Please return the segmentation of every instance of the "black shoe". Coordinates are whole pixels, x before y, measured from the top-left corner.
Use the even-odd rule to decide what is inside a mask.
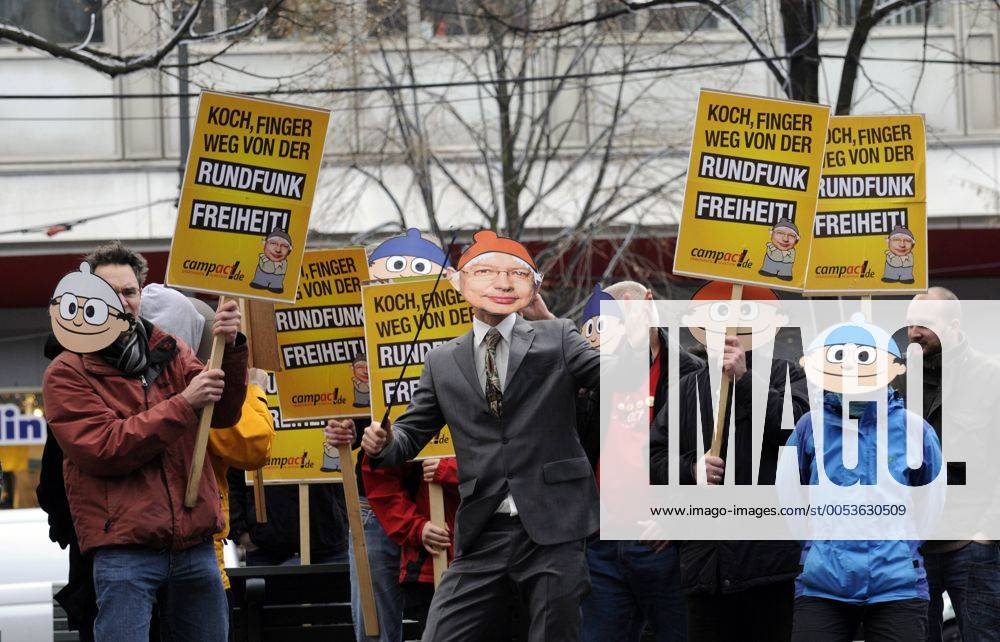
[[[777,278],[784,281],[789,281],[793,280],[793,276],[791,275],[778,275]]]
[[[899,282],[905,284],[912,284],[915,282],[914,279],[900,279]]]
[[[274,293],[280,293],[284,292],[283,287],[279,288],[271,287],[267,287],[268,290]]]
[[[771,273],[764,270],[765,269],[760,269],[758,273],[759,275],[769,277],[775,277],[776,275],[775,273]]]
[[[897,282],[898,281],[894,279],[890,279],[886,277],[882,277],[881,280],[882,282],[889,283]]]
[[[268,286],[259,284],[253,281],[252,280],[249,284],[251,288],[258,289],[269,289]]]
[[[322,472],[330,473],[335,472],[342,472],[341,469],[334,469],[323,467],[322,466],[321,471]]]

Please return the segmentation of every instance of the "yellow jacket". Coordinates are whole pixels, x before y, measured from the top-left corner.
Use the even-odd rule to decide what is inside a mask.
[[[229,492],[226,474],[230,467],[242,470],[254,470],[262,467],[268,459],[275,434],[273,417],[266,403],[266,393],[257,385],[249,383],[240,421],[234,427],[211,430],[208,447],[209,456],[220,492],[222,511],[225,521],[224,529],[214,535],[216,553],[225,589],[230,587],[223,556],[223,541],[229,534]]]

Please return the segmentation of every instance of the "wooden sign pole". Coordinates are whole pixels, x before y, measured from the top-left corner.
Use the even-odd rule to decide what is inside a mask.
[[[446,528],[445,510],[444,506],[443,491],[441,484],[432,482],[429,487],[430,521],[435,526],[442,528]],[[448,558],[447,549],[432,556],[434,580],[434,586],[437,587],[440,583],[443,572],[448,568]]]
[[[247,299],[239,298],[239,306],[241,317],[241,330],[246,337],[249,348],[248,353],[248,368],[252,369],[256,367],[254,360],[255,335],[250,317],[250,307]],[[255,513],[258,523],[267,523],[267,518],[264,491],[263,468],[252,471]]]
[[[310,521],[309,484],[299,484],[299,518],[300,540],[300,564],[304,566],[311,563]]]
[[[264,478],[263,469],[252,470],[254,497],[254,504],[257,523],[267,523],[267,518],[265,496]]]
[[[273,303],[253,300],[248,300],[246,304],[246,326],[250,331],[253,338],[250,345],[253,367],[277,373],[283,369],[277,337],[275,308]]]
[[[722,371],[721,376],[717,418],[710,451],[711,455],[716,457],[720,456],[723,435],[729,409],[729,390],[731,379],[728,373]],[[734,324],[734,312],[735,307],[731,305],[727,322],[726,337],[736,336],[738,329]],[[743,284],[732,284],[731,301],[737,302],[742,299]]]
[[[865,322],[871,323],[873,315],[872,312],[872,295],[862,295],[860,301],[861,306],[861,310],[865,318]]]
[[[195,447],[189,473],[184,503],[186,507],[191,508],[196,507],[198,496],[198,489],[203,470],[214,407],[214,403],[210,403],[203,407],[196,437]],[[213,336],[212,348],[206,369],[210,370],[220,368],[225,347],[225,335],[219,334]],[[219,297],[219,308],[223,305],[225,298]]]
[[[373,586],[361,516],[360,502],[353,456],[350,446],[342,445],[338,446],[349,526],[358,578],[364,628],[366,636],[379,637],[379,626]]]

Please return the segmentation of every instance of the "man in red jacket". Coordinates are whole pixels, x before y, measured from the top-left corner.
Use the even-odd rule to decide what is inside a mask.
[[[369,503],[386,533],[400,548],[400,563],[399,582],[403,590],[407,613],[423,627],[434,591],[433,555],[447,553],[449,561],[453,558],[454,552],[450,534],[454,527],[454,518],[460,499],[458,493],[458,468],[454,457],[426,460],[393,467],[380,467],[372,469],[365,456],[362,467],[362,473]],[[429,486],[431,482],[443,485],[446,528],[435,526],[430,520]]]
[[[64,474],[67,497],[82,553],[93,556],[98,609],[95,631],[96,640],[148,642],[152,605],[158,601],[163,638],[223,642],[227,639],[227,605],[211,536],[223,527],[218,488],[209,460],[205,460],[195,508],[184,508],[183,501],[201,408],[214,402],[213,426],[226,427],[238,423],[246,386],[247,348],[245,338],[238,334],[240,316],[234,300],[219,307],[212,330],[227,340],[221,369],[207,371],[188,346],[139,318],[141,289],[147,270],[144,257],[116,242],[101,247],[86,258],[94,274],[104,279],[119,296],[125,311],[139,320],[109,347],[87,355],[64,351],[46,369],[43,390],[49,427],[64,452]]]

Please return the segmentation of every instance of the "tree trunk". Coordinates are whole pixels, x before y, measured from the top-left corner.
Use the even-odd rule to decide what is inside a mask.
[[[875,0],[862,0],[857,11],[854,28],[845,54],[835,112],[838,115],[846,115],[851,113],[854,90],[861,58],[861,53],[867,41],[871,30],[876,23],[872,16]]]
[[[508,72],[504,55],[502,33],[495,33],[491,25],[491,36],[496,77],[496,101],[498,106],[499,126],[499,139],[501,162],[503,207],[505,216],[504,227],[511,238],[517,239],[521,232],[521,222],[519,202],[522,188],[515,166],[516,147],[517,141],[513,132],[512,120],[514,116],[511,111],[513,96],[512,86],[507,82]]]
[[[815,103],[819,101],[819,66],[820,62],[818,29],[819,15],[819,0],[785,0],[780,3],[780,7],[785,43],[785,50],[790,56],[788,74],[788,96],[792,99]]]

